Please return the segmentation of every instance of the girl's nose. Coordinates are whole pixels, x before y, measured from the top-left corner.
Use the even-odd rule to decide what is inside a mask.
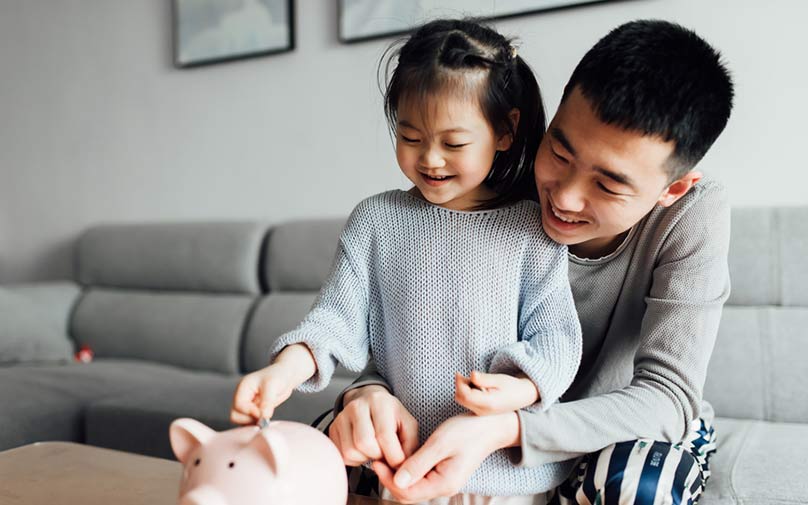
[[[421,156],[419,161],[422,167],[431,169],[434,168],[440,168],[445,165],[445,161],[438,149],[435,149],[431,147],[427,147],[422,151]]]

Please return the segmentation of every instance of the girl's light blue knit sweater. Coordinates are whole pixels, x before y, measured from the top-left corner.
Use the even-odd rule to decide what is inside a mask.
[[[361,371],[371,356],[399,400],[418,421],[421,443],[446,419],[466,411],[454,401],[454,372],[467,375],[473,370],[515,374],[522,371],[537,385],[542,400],[530,409],[548,409],[572,383],[581,357],[581,331],[569,284],[566,248],[550,240],[542,229],[539,204],[527,201],[492,210],[463,212],[437,206],[397,189],[368,198],[356,207],[342,232],[332,271],[309,314],[295,330],[281,336],[272,350],[272,358],[285,346],[305,342],[317,361],[317,373],[298,389],[311,392],[326,388],[338,363],[353,371]],[[545,491],[559,484],[570,472],[570,461],[529,468],[514,467],[503,450],[490,455],[472,475],[461,492],[490,496],[523,495]]]

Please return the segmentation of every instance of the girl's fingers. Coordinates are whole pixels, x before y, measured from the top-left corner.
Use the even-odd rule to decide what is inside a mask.
[[[230,420],[233,424],[242,425],[248,425],[252,424],[256,421],[252,416],[239,412],[235,410],[231,410],[230,416]]]
[[[470,382],[479,389],[497,388],[501,387],[503,377],[499,374],[490,374],[477,371],[472,371],[470,375]]]

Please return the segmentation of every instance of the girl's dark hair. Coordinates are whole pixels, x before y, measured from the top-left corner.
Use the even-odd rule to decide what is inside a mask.
[[[490,171],[484,183],[497,194],[496,198],[482,203],[479,208],[493,208],[525,199],[537,199],[533,173],[535,155],[546,128],[546,119],[539,87],[533,72],[523,59],[516,54],[511,40],[475,20],[436,20],[423,25],[407,38],[401,46],[397,43],[389,47],[382,59],[379,71],[385,70],[384,107],[388,125],[394,136],[397,130],[398,108],[402,98],[413,99],[422,103],[441,92],[457,93],[466,98],[475,93],[483,114],[498,135],[509,133],[514,139],[509,151],[497,152]],[[509,115],[514,107],[521,112],[515,131]],[[391,74],[390,69],[396,56],[398,60]]]

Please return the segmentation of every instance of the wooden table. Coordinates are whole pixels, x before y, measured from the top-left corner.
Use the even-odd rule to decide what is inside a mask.
[[[176,505],[181,469],[181,465],[177,462],[68,442],[42,442],[0,452],[0,504],[5,505]],[[396,505],[391,502],[350,495],[347,505]]]

